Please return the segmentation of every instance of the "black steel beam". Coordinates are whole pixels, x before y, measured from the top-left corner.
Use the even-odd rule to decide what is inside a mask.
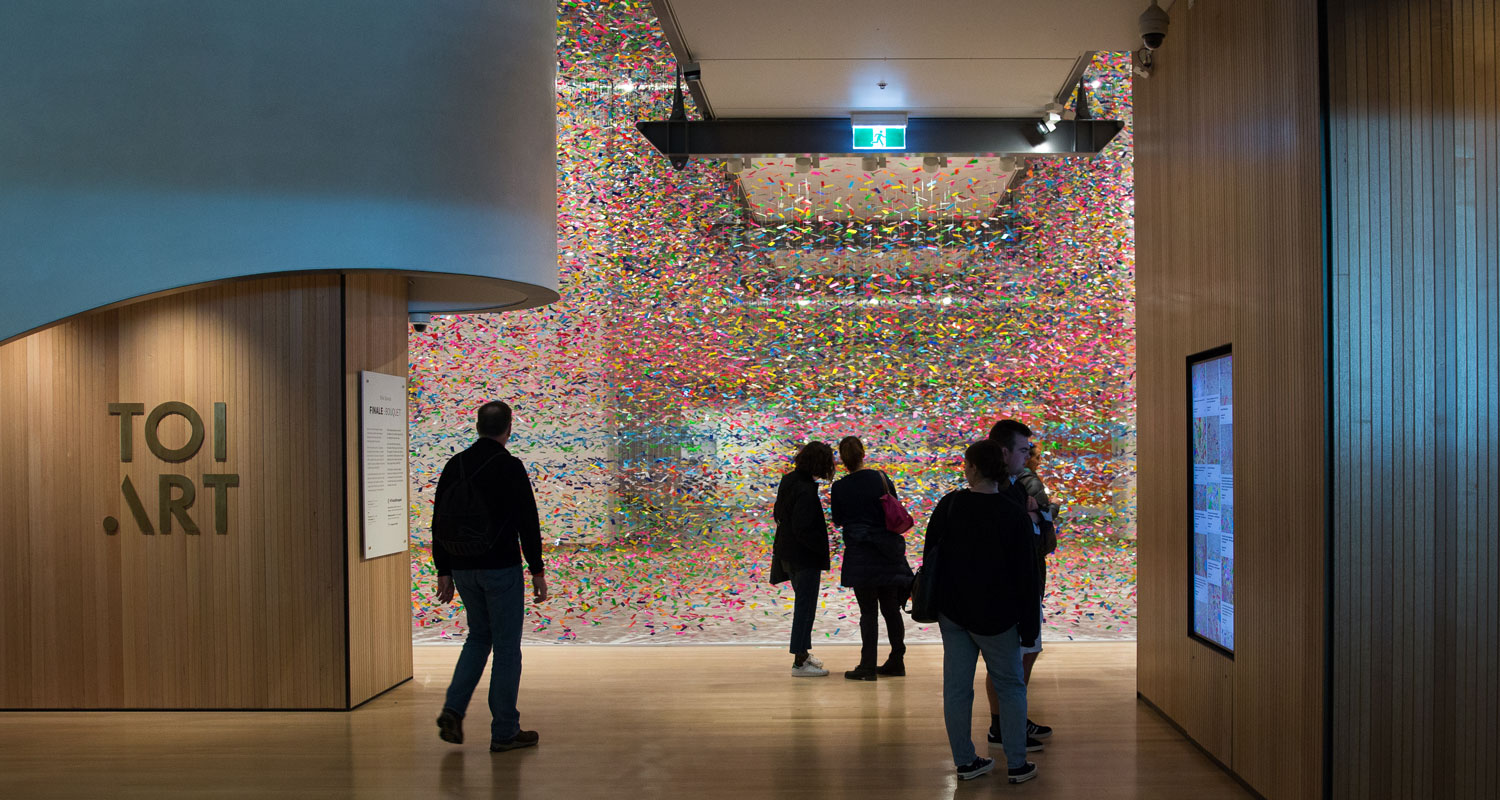
[[[671,158],[785,157],[790,156],[940,155],[955,156],[1050,155],[1097,154],[1123,129],[1123,123],[1115,120],[1069,120],[1059,122],[1050,135],[1040,132],[1036,118],[916,118],[908,121],[905,150],[852,150],[852,129],[849,119],[827,118],[740,118],[699,121],[642,121],[636,127],[661,154]]]
[[[695,59],[682,34],[668,0],[652,0],[651,5],[680,69],[687,71],[690,65],[695,65]],[[706,119],[713,120],[715,116],[701,84],[701,73],[689,72],[684,76],[684,81],[700,114]]]

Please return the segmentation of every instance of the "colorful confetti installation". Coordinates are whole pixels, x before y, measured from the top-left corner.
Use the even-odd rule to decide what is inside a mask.
[[[774,487],[801,441],[861,435],[874,465],[891,475],[919,525],[909,536],[909,558],[918,562],[925,519],[940,496],[962,485],[961,450],[1003,415],[1022,419],[1039,432],[1041,475],[1064,510],[1046,605],[1051,640],[1135,637],[1134,475],[1134,285],[1129,56],[1101,54],[1087,74],[1095,116],[1126,120],[1126,130],[1099,156],[1032,161],[993,204],[963,193],[974,173],[999,167],[957,159],[936,174],[864,173],[828,163],[807,179],[856,185],[869,196],[892,194],[891,214],[859,218],[815,197],[807,182],[759,188],[758,197],[776,197],[746,213],[735,181],[756,181],[758,169],[730,177],[720,165],[697,160],[677,173],[633,130],[636,120],[664,118],[670,108],[675,63],[646,2],[562,2],[558,34],[558,251],[562,301],[544,308],[507,314],[436,317],[427,332],[411,334],[413,617],[418,641],[462,640],[459,605],[438,606],[429,552],[432,491],[445,460],[471,442],[473,410],[489,399],[505,399],[518,415],[511,447],[529,466],[541,509],[552,601],[528,608],[527,642],[785,642],[790,625],[791,589],[767,585]],[[815,636],[830,641],[858,641],[853,594],[838,587],[836,570],[826,576]],[[913,627],[913,640],[935,640],[937,631]]]

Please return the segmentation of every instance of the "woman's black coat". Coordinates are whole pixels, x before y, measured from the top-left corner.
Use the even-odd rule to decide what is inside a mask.
[[[856,472],[841,479],[834,484],[831,494],[832,515],[835,524],[842,528],[845,543],[841,575],[841,586],[865,588],[896,587],[909,590],[913,574],[906,557],[904,536],[886,529],[879,498],[888,492],[895,497],[894,486],[882,472],[871,469]]]
[[[827,571],[831,566],[828,530],[815,478],[803,470],[794,470],[783,476],[779,485],[773,511],[776,526],[771,573],[771,583],[776,584],[790,579],[787,564],[794,569],[814,568]]]

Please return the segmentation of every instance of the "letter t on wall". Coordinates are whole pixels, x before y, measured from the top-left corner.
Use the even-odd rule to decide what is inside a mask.
[[[131,417],[144,414],[144,403],[109,403],[108,408],[109,415],[118,415],[120,419],[120,459],[122,463],[132,461],[133,455],[132,424]]]

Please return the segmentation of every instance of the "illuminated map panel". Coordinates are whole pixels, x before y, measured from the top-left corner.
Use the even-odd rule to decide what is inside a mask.
[[[1192,540],[1193,600],[1192,633],[1232,653],[1234,649],[1234,547],[1233,406],[1232,356],[1227,346],[1190,359],[1192,490]]]

